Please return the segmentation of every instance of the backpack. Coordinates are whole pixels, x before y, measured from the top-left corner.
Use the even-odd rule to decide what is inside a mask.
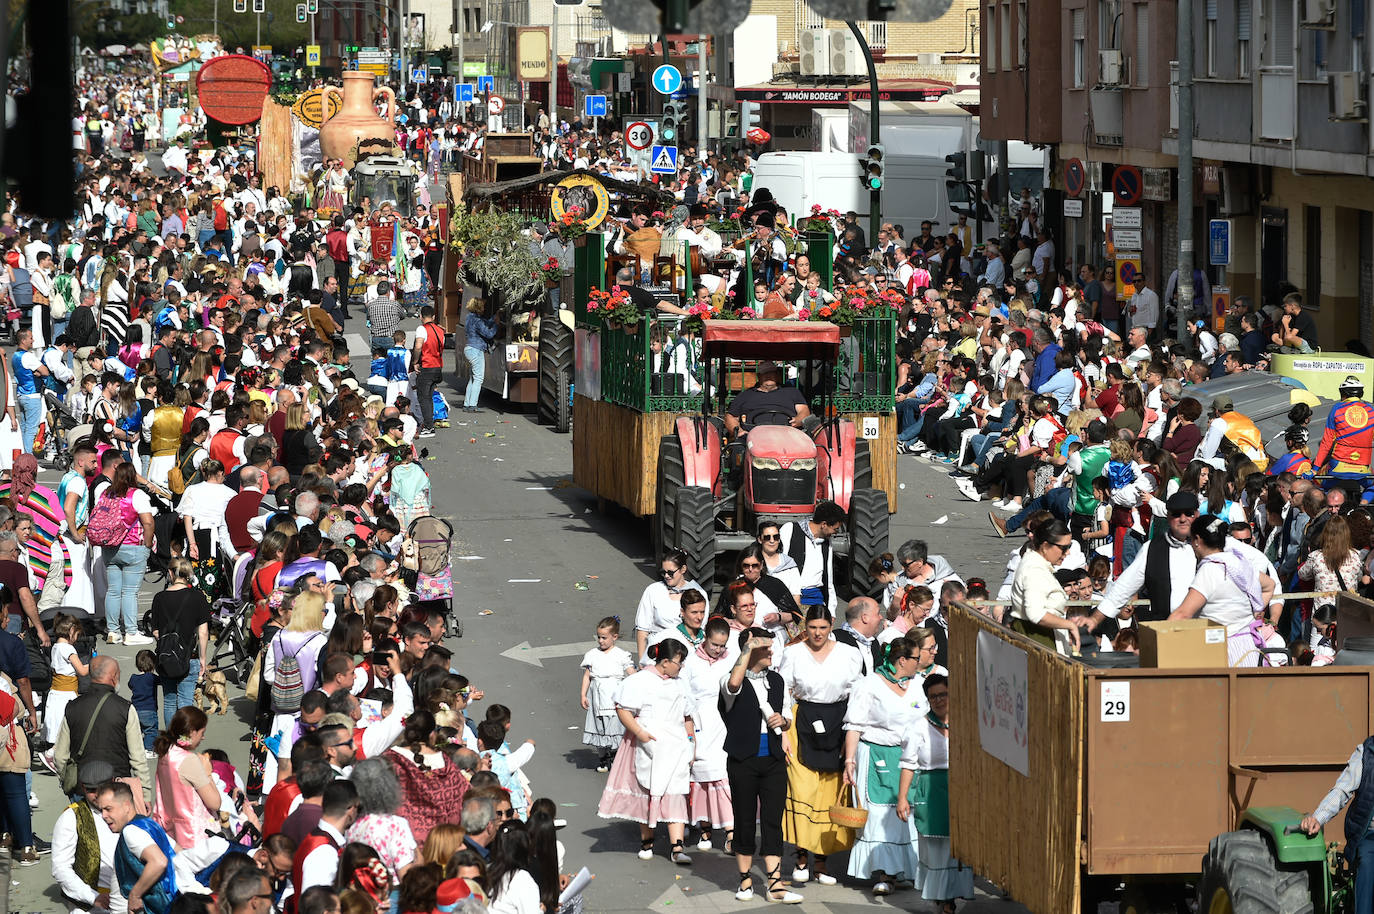
[[[292,654],[284,654],[275,664],[275,676],[271,688],[271,701],[274,713],[294,713],[300,710],[302,698],[305,692],[303,677],[297,656],[314,638],[307,638]]]
[[[132,526],[125,518],[125,509],[126,498],[113,497],[110,492],[102,492],[90,514],[86,533],[88,542],[93,545],[115,547],[122,545]]]
[[[213,208],[213,228],[217,231],[224,231],[228,229],[228,215],[222,203],[217,201]]]
[[[156,662],[155,670],[159,676],[172,680],[182,679],[190,673],[191,652],[176,630],[162,633],[155,646]]]
[[[10,288],[10,295],[13,306],[21,308],[31,308],[33,303],[33,288],[28,270],[18,267],[13,267]]]
[[[174,466],[168,472],[168,487],[174,495],[181,495],[189,485],[200,481],[198,468],[193,468],[188,476],[183,467],[187,459],[195,453],[197,448],[193,447],[181,455]]]

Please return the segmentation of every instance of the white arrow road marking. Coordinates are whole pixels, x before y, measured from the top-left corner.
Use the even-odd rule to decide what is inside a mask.
[[[589,645],[585,642],[580,642],[557,645],[551,645],[531,646],[528,641],[524,641],[514,647],[502,652],[501,656],[533,665],[539,667],[543,666],[542,660],[569,657],[579,657],[587,652]]]

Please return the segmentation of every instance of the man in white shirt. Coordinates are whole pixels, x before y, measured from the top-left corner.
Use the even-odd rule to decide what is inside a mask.
[[[99,787],[113,778],[114,772],[109,762],[92,759],[80,764],[79,777],[84,799],[68,806],[58,817],[54,825],[51,858],[51,872],[56,884],[62,891],[70,914],[86,914],[101,909],[120,914],[128,909],[114,873],[114,853],[118,838],[101,816],[98,806]],[[74,869],[79,848],[84,854],[94,852],[98,855],[99,865],[94,873],[78,874]],[[99,848],[83,846],[93,835]]]
[[[316,832],[322,834],[324,840],[317,839],[315,834],[308,836],[302,846],[303,851],[310,844],[317,845],[307,851],[300,864],[300,878],[294,888],[298,895],[303,895],[308,889],[318,885],[333,886],[337,872],[340,851],[345,843],[344,834],[356,820],[358,809],[358,793],[352,782],[345,779],[336,779],[326,787],[322,800],[322,813]]]
[[[1160,316],[1160,305],[1158,295],[1148,287],[1146,274],[1143,268],[1138,272],[1134,282],[1137,291],[1131,298],[1129,308],[1132,328],[1144,327],[1151,338],[1155,335]]]
[[[833,616],[836,604],[836,584],[833,574],[833,555],[830,538],[844,528],[846,513],[833,502],[824,501],[817,504],[811,519],[800,522],[788,522],[781,527],[780,532],[784,548],[798,565],[800,593],[793,595],[799,605],[818,604],[827,606]]]
[[[1043,284],[1053,284],[1053,279],[1051,275],[1054,265],[1055,250],[1048,228],[1042,227],[1037,234],[1037,244],[1032,255],[1032,270],[1040,279]]]
[[[1117,618],[1123,608],[1145,587],[1147,574],[1156,570],[1149,578],[1152,607],[1137,607],[1136,618],[1146,620],[1165,618],[1182,603],[1186,596],[1197,568],[1197,558],[1191,546],[1191,525],[1198,515],[1199,503],[1196,495],[1182,490],[1170,497],[1166,504],[1168,526],[1166,535],[1141,548],[1135,558],[1109,586],[1090,619],[1081,624],[1089,631],[1094,631],[1107,618]],[[1152,555],[1152,549],[1167,548],[1167,556]]]
[[[178,178],[187,171],[188,163],[187,155],[181,138],[178,138],[173,145],[166,149],[162,154],[162,160],[164,168],[174,179]]]

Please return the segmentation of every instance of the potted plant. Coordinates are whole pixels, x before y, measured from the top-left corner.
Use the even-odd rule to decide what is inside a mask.
[[[623,327],[629,334],[637,334],[642,314],[626,289],[615,285],[610,291],[595,289],[590,291],[587,306],[588,313],[600,315],[609,328]]]
[[[557,288],[559,283],[566,274],[560,266],[556,258],[550,257],[545,263],[540,266],[539,272],[544,282],[546,288]]]
[[[852,325],[856,319],[897,313],[901,305],[901,295],[891,290],[879,293],[869,288],[856,286],[841,286],[834,295],[834,300],[811,310],[808,316],[809,320],[828,321],[840,327],[842,337],[852,334]]]

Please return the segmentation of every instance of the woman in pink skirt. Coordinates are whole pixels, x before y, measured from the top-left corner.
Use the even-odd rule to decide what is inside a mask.
[[[653,665],[624,679],[616,696],[617,715],[627,731],[609,774],[597,813],[603,818],[638,821],[641,835],[640,859],[649,860],[653,857],[654,834],[658,822],[666,822],[671,843],[669,857],[675,864],[691,864],[683,845],[695,734],[691,701],[686,684],[679,678],[687,653],[684,643],[671,638],[650,646],[648,655]]]
[[[697,850],[711,850],[713,829],[725,830],[725,849],[727,854],[732,852],[734,820],[729,784],[726,776],[725,727],[717,705],[721,679],[730,671],[732,652],[728,651],[732,628],[724,617],[716,616],[705,623],[703,641],[687,659],[682,678],[687,681],[690,697],[695,705],[696,755],[691,767],[689,806],[690,820],[700,828]]]

